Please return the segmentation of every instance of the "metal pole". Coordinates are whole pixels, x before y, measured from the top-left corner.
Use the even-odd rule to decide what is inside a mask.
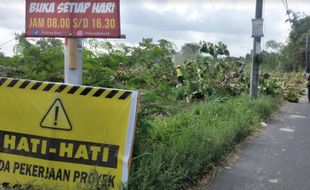
[[[251,74],[251,80],[250,93],[251,97],[256,98],[257,98],[258,94],[259,76],[259,65],[261,61],[261,37],[254,37],[253,51],[253,58]],[[262,19],[263,5],[263,0],[256,0],[256,19]]]
[[[69,39],[65,39],[65,46],[64,50],[65,54],[65,58],[64,73],[65,83],[70,84],[82,85],[82,40],[78,39],[71,38]]]
[[[308,73],[309,73],[308,59],[309,45],[309,37],[307,33],[306,37],[306,41],[305,56],[305,68],[306,68],[305,72]]]

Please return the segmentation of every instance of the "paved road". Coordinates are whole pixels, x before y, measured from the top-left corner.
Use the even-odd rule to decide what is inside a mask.
[[[219,175],[215,181],[209,185],[208,190],[310,190],[310,105],[304,97],[299,104],[290,103],[284,106],[281,113],[272,120],[259,136],[251,143],[243,147],[241,153],[240,158],[231,169],[225,169]]]

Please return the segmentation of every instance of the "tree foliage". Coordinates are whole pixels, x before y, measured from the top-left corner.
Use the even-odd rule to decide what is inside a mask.
[[[282,63],[283,61],[283,69],[287,71],[291,71],[300,69],[304,69],[306,67],[305,58],[306,48],[305,50],[306,42],[306,36],[310,34],[310,16],[306,15],[302,16],[298,13],[293,12],[289,10],[290,18],[292,18],[288,20],[291,24],[291,31],[289,35],[289,38],[288,43],[283,50],[282,55],[283,53]]]
[[[83,58],[83,85],[117,88],[122,88],[140,90],[143,94],[147,94],[144,99],[147,105],[154,106],[149,111],[156,113],[165,113],[164,109],[155,104],[158,100],[173,103],[183,100],[190,102],[207,98],[215,95],[226,96],[232,96],[242,94],[248,94],[249,86],[249,73],[245,74],[246,70],[243,58],[235,58],[231,57],[228,48],[224,43],[220,42],[216,44],[208,42],[202,41],[198,43],[186,43],[178,53],[174,44],[166,40],[162,39],[156,42],[149,38],[144,38],[135,46],[129,46],[125,44],[113,44],[107,41],[102,41],[94,39],[84,41]],[[63,67],[64,61],[63,42],[57,39],[41,39],[34,42],[26,39],[18,34],[15,38],[19,41],[15,47],[15,55],[11,58],[6,57],[0,53],[0,72],[2,76],[59,82],[63,82]],[[281,61],[285,54],[285,48],[283,44],[272,41],[266,43],[266,48],[272,51],[263,51],[263,61],[264,63],[261,67],[263,71],[271,71],[278,68],[283,65]],[[182,84],[178,83],[176,73],[177,65],[182,71],[184,79]],[[267,83],[262,83],[263,87],[260,89],[267,89]],[[262,90],[263,93],[268,93],[270,90]],[[285,68],[290,69],[291,63]],[[250,54],[246,58],[251,59]]]
[[[51,81],[58,82],[63,80],[63,67],[64,59],[63,48],[63,44],[61,40],[55,39],[40,39],[35,44],[31,43],[24,37],[20,35],[16,35],[17,44],[14,49],[15,55],[12,59],[12,65],[8,66],[11,67],[18,72],[12,73],[8,72],[7,76],[11,77],[28,78],[36,80],[46,80]]]

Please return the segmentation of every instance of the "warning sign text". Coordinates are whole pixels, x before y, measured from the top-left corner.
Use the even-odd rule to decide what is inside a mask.
[[[0,131],[0,152],[9,154],[20,155],[43,159],[47,160],[56,161],[75,163],[87,165],[101,166],[111,168],[117,168],[117,159],[119,150],[119,146],[115,145],[102,144],[96,143],[76,141],[42,137],[32,135],[28,135],[3,131]]]
[[[76,170],[72,171],[68,169],[49,167],[44,166],[35,164],[31,164],[22,162],[13,162],[9,160],[4,160],[0,159],[0,173],[11,173],[19,175],[27,176],[44,179],[62,181],[66,182],[79,183],[100,183],[108,187],[115,187],[115,176],[94,171],[87,172],[83,171]]]

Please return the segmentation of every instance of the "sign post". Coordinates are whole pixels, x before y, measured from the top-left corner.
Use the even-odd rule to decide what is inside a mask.
[[[47,2],[46,0],[26,0],[26,31],[25,33],[26,37],[60,37],[67,38],[65,45],[65,82],[72,84],[82,84],[82,55],[81,51],[82,47],[80,38],[122,38],[120,27],[120,4],[119,0],[76,0],[73,2],[70,0],[52,0]]]

